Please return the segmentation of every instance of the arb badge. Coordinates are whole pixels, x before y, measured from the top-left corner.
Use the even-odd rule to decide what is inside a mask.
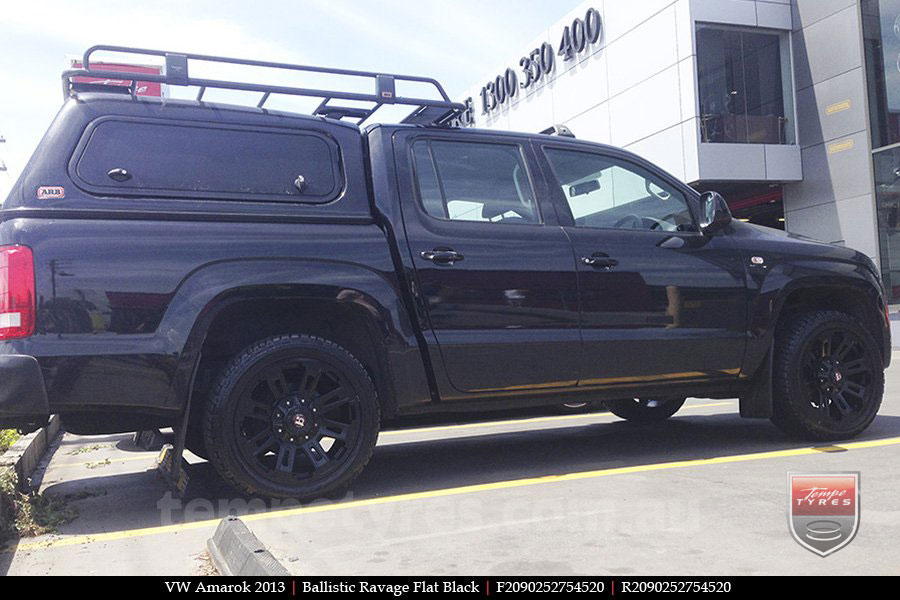
[[[61,186],[42,186],[37,188],[36,195],[37,199],[61,199],[65,198],[65,189]]]
[[[788,482],[789,510],[789,527],[794,538],[803,546],[811,551],[824,557],[846,546],[855,536],[859,523],[859,473],[831,473],[829,474],[789,474]]]

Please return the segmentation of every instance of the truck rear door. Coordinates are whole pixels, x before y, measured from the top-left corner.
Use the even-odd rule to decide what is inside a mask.
[[[577,384],[581,346],[575,260],[572,245],[556,219],[546,185],[528,140],[524,137],[487,135],[469,131],[402,130],[395,131],[393,140],[405,233],[415,277],[416,296],[426,314],[425,336],[443,400],[465,399],[479,393],[573,387]]]

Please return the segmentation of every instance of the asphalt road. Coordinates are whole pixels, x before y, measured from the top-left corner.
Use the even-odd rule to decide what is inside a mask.
[[[67,497],[80,515],[56,534],[27,539],[0,552],[0,574],[200,574],[208,571],[204,545],[221,517],[236,512],[291,572],[301,576],[402,574],[465,575],[559,574],[637,575],[824,574],[900,574],[896,540],[900,537],[900,464],[900,352],[888,374],[886,399],[878,418],[862,436],[846,443],[816,447],[789,439],[765,421],[740,420],[736,401],[691,400],[672,420],[653,426],[634,426],[606,413],[570,415],[511,414],[491,423],[414,423],[411,429],[384,432],[370,464],[347,498],[304,506],[278,505],[239,496],[219,482],[209,465],[192,456],[193,497],[183,502],[171,499],[153,469],[155,453],[134,449],[129,436],[82,437],[66,435],[50,460],[41,488],[44,493]],[[794,542],[787,527],[787,476],[788,472],[857,471],[861,472],[861,514],[858,535],[848,546],[823,560]]]

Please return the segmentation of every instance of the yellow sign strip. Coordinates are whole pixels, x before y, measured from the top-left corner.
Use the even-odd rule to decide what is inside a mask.
[[[854,139],[848,139],[843,141],[833,143],[828,146],[828,154],[834,154],[849,150],[854,147]]]
[[[832,104],[826,107],[826,114],[831,115],[851,109],[851,102],[849,99],[843,101]]]

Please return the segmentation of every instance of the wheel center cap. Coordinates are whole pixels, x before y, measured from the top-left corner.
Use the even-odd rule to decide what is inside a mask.
[[[288,412],[285,416],[284,421],[287,430],[295,435],[298,435],[307,433],[312,423],[309,415],[303,409],[296,409]]]
[[[819,385],[823,391],[830,393],[836,389],[840,389],[844,378],[843,374],[837,362],[829,358],[821,360],[818,371]]]
[[[306,420],[305,416],[299,413],[295,413],[291,418],[291,423],[295,428],[299,429],[303,429],[306,424]]]
[[[313,414],[314,410],[307,406],[305,400],[300,397],[291,397],[283,400],[275,407],[272,417],[272,426],[276,435],[283,440],[293,442],[297,439],[305,439],[314,434],[318,427]]]

